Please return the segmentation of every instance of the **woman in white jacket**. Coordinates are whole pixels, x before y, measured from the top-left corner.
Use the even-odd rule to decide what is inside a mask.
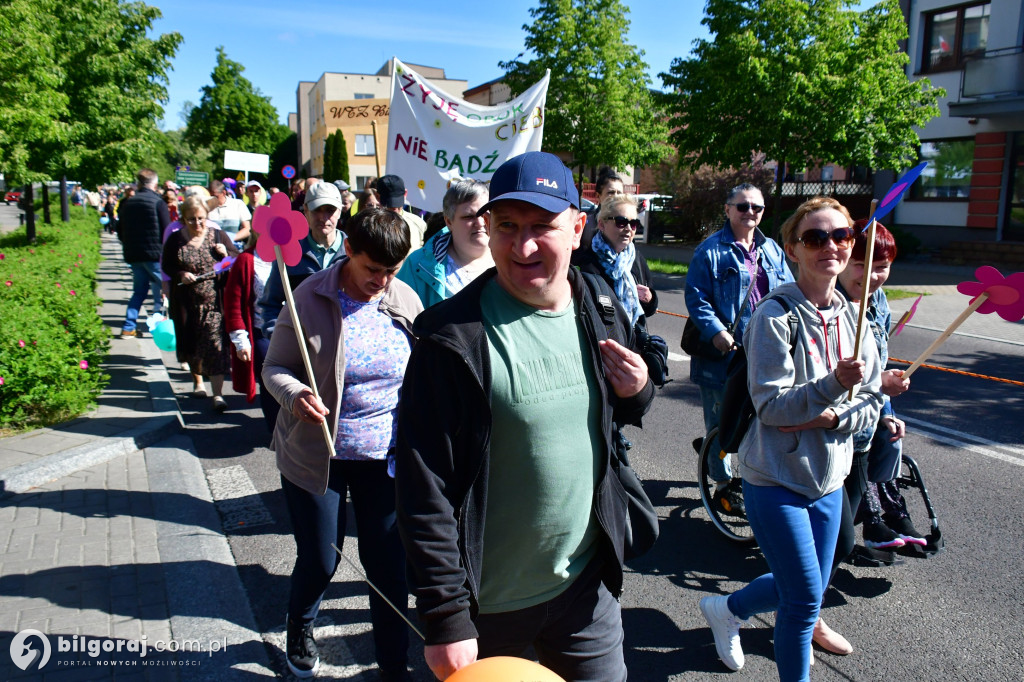
[[[853,434],[877,420],[881,404],[879,356],[873,342],[863,343],[859,357],[854,357],[856,320],[844,297],[835,291],[836,278],[849,261],[854,235],[849,211],[833,199],[818,196],[802,204],[783,226],[781,235],[787,256],[799,265],[798,282],[782,285],[759,305],[745,330],[744,343],[748,357],[748,385],[757,415],[739,448],[745,502],[749,521],[771,570],[732,595],[702,598],[700,605],[714,635],[718,654],[733,671],[742,668],[744,660],[739,637],[739,625],[756,613],[776,611],[775,656],[780,680],[808,680],[811,636],[832,565],[842,506],[842,484],[851,467]],[[791,338],[790,315],[796,316],[796,339]],[[786,297],[789,310],[780,303],[776,297]]]

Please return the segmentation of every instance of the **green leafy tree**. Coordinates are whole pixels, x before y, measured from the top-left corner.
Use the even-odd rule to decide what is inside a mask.
[[[161,179],[173,179],[177,167],[186,167],[194,171],[209,171],[210,167],[208,160],[213,152],[207,147],[194,147],[184,139],[184,128],[175,130],[158,131],[142,162],[142,166],[151,168],[156,171]]]
[[[164,34],[152,39],[147,35],[161,11],[143,3],[118,0],[31,0],[8,0],[0,15],[0,119],[0,166],[18,181],[41,180],[68,174],[88,184],[132,177],[157,134],[156,122],[163,116],[162,103],[167,101],[166,82],[171,60],[183,38],[177,33]]]
[[[212,85],[203,86],[200,103],[189,111],[185,140],[195,146],[209,147],[213,152],[208,160],[217,175],[221,175],[224,150],[231,150],[264,154],[272,153],[280,139],[277,109],[243,74],[244,68],[240,63],[230,60],[222,47],[217,47],[217,64],[211,75]]]
[[[690,166],[742,166],[760,152],[780,165],[813,166],[823,161],[900,170],[916,157],[920,140],[915,130],[940,113],[935,100],[946,93],[925,79],[911,81],[903,70],[909,59],[898,44],[908,36],[898,0],[883,0],[864,12],[851,11],[849,0],[708,0],[702,23],[708,27],[712,39],[696,41],[691,58],[676,58],[662,79],[673,91],[664,98],[671,115],[672,139],[682,162]],[[778,172],[775,185],[776,206],[781,193],[784,174]]]
[[[325,181],[332,182],[339,180],[348,181],[349,174],[348,157],[345,139],[341,130],[337,130],[326,137],[325,141],[324,168],[323,175]]]
[[[298,160],[297,134],[284,125],[280,125],[278,129],[280,140],[271,154],[270,163],[270,174],[268,179],[271,185],[275,185],[285,190],[288,190],[289,182],[280,174],[285,165],[291,165],[297,169],[299,165]]]
[[[55,3],[50,0],[14,0],[3,4],[0,13],[0,93],[0,171],[4,171],[8,185],[49,179],[38,150],[40,145],[55,140],[66,140],[68,136],[67,126],[60,121],[67,110],[69,95],[63,88],[63,75],[58,69],[55,42],[51,24]]]
[[[653,165],[670,151],[665,144],[668,130],[651,93],[643,51],[627,42],[628,10],[619,0],[541,0],[538,7],[529,11],[534,23],[522,26],[526,33],[525,48],[537,57],[529,61],[520,60],[524,55],[498,65],[506,72],[505,81],[515,93],[520,93],[539,80],[549,68],[553,75],[547,99],[544,128],[544,148],[571,154],[570,165],[592,170],[604,164],[619,168],[629,165]]]

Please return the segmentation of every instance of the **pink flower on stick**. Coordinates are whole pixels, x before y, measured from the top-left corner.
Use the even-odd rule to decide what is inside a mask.
[[[302,249],[299,243],[309,232],[307,220],[301,212],[291,210],[289,198],[283,192],[273,195],[269,205],[257,208],[251,226],[260,236],[257,242],[256,251],[260,258],[266,261],[275,261],[275,245],[280,248],[285,265],[297,265],[302,258]]]
[[[987,299],[977,308],[977,312],[983,314],[997,312],[1000,317],[1008,321],[1019,321],[1024,318],[1024,272],[1015,273],[1004,278],[998,270],[991,266],[982,266],[976,270],[975,275],[978,281],[966,281],[958,284],[957,288],[960,293],[972,296],[972,303],[983,293],[987,293]]]
[[[1008,321],[1018,321],[1024,318],[1024,273],[1018,272],[1004,278],[996,268],[989,266],[982,266],[976,270],[977,281],[962,282],[957,287],[959,292],[973,297],[969,305],[914,362],[902,376],[907,378],[936,351],[955,330],[975,311],[985,314],[995,312]]]
[[[80,369],[84,369],[82,370],[88,369],[89,365],[87,361],[86,360],[82,360],[79,364]]]

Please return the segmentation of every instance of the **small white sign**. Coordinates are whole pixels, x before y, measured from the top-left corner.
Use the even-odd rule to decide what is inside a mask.
[[[228,150],[224,151],[224,168],[227,169],[261,173],[267,173],[269,170],[269,155]]]

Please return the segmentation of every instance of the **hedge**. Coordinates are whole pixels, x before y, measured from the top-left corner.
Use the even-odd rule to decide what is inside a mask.
[[[100,260],[100,230],[97,213],[92,209],[84,216],[76,206],[70,223],[55,221],[52,226],[37,220],[37,244],[28,243],[24,227],[0,238],[0,432],[7,433],[59,423],[81,415],[92,407],[109,379],[100,369],[109,348],[110,333],[98,313],[99,299],[96,294],[96,273]]]

